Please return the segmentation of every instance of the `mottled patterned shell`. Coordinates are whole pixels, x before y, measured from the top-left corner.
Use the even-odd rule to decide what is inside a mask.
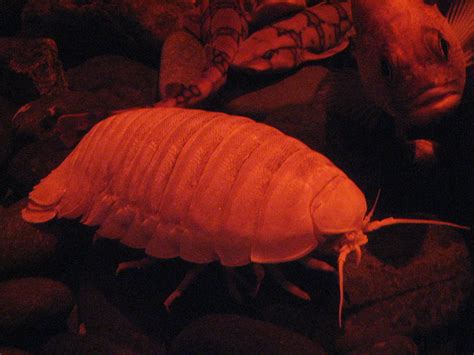
[[[81,218],[82,224],[99,226],[97,233],[105,237],[118,239],[127,246],[144,249],[148,255],[159,258],[179,257],[195,263],[205,263],[217,260],[223,265],[234,266],[244,265],[251,262],[272,263],[294,260],[304,256],[316,248],[323,234],[341,233],[360,229],[366,210],[365,197],[351,180],[324,156],[312,150],[302,143],[273,128],[242,117],[231,116],[221,113],[174,108],[156,108],[132,110],[110,117],[96,125],[57,169],[39,183],[30,194],[28,206],[23,211],[23,218],[36,224],[58,217]]]

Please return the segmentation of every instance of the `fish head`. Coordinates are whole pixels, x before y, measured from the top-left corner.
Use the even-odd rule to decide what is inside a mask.
[[[353,18],[356,34],[354,38],[354,55],[356,59],[365,95],[378,106],[396,118],[400,126],[421,126],[429,124],[453,111],[460,103],[466,79],[466,64],[461,43],[445,17],[439,11],[434,1],[412,0],[353,0]]]

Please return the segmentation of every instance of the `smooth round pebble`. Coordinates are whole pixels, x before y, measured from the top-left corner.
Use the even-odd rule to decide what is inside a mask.
[[[66,327],[66,322],[74,304],[74,298],[72,292],[67,286],[60,282],[51,279],[43,278],[18,278],[0,282],[0,341],[9,343],[26,344],[32,341],[37,341],[41,335],[50,334]]]
[[[11,120],[18,106],[0,95],[0,167],[3,165],[11,153],[13,144],[13,136],[12,129]],[[0,194],[3,189],[4,188],[0,188]],[[0,174],[0,176],[3,175],[3,170]]]
[[[172,346],[172,354],[178,354],[291,354],[323,354],[327,353],[318,344],[301,335],[269,323],[236,315],[216,314],[203,317],[194,321],[181,332],[174,340]]]
[[[236,115],[247,115],[252,117],[267,118],[269,122],[278,121],[280,117],[285,115],[285,111],[291,110],[295,110],[295,107],[312,105],[314,100],[314,94],[321,82],[329,72],[325,67],[319,66],[308,66],[302,68],[296,72],[291,74],[276,82],[273,82],[263,87],[257,88],[250,86],[249,91],[226,102],[223,108],[226,112]],[[264,80],[258,76],[247,76],[249,84],[255,82],[255,86]],[[295,116],[291,123],[305,125],[309,124],[307,117],[303,123],[299,116]],[[282,118],[288,121],[288,117]],[[317,120],[318,116],[313,118]]]
[[[1,347],[0,345],[0,354],[5,355],[30,355],[31,353],[27,351],[18,348],[10,347]]]
[[[54,355],[71,354],[109,354],[132,355],[147,354],[140,351],[140,350],[125,346],[121,343],[108,338],[92,334],[81,335],[69,333],[62,333],[53,337],[44,345],[39,353],[42,354]]]
[[[55,139],[51,139],[46,142],[42,141],[37,141],[25,146],[17,152],[10,163],[8,169],[8,174],[10,179],[14,180],[14,189],[19,193],[29,192],[40,180],[46,176],[62,162],[70,152],[70,149],[65,148],[60,142]]]
[[[149,105],[155,102],[157,98],[157,90],[158,72],[153,68],[126,57],[117,55],[101,55],[87,60],[79,65],[68,70],[66,75],[72,91],[85,92],[93,93],[101,98],[101,102],[97,102],[97,106],[101,104],[103,108],[112,109],[119,109],[131,107]],[[92,109],[100,107],[92,107]]]
[[[18,275],[24,273],[29,273],[44,269],[44,266],[48,264],[54,256],[58,242],[55,236],[43,230],[34,227],[23,220],[21,216],[21,210],[26,204],[26,200],[22,200],[7,208],[0,207],[0,278],[4,278],[12,274]]]
[[[410,355],[414,355],[418,354],[417,346],[413,340],[408,337],[404,336],[399,336],[395,335],[380,340],[376,342],[369,347],[356,350],[349,353],[349,355]]]

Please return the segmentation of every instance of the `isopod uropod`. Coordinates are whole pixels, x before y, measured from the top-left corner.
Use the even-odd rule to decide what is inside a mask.
[[[303,259],[330,237],[338,238],[338,264],[341,295],[339,317],[341,323],[342,291],[342,271],[347,255],[354,250],[360,258],[362,244],[368,243],[366,233],[385,225],[397,223],[442,223],[424,220],[388,219],[371,222],[364,195],[352,181],[326,157],[276,129],[243,117],[231,116],[222,113],[174,108],[152,108],[126,111],[110,117],[94,126],[62,164],[39,183],[30,194],[28,204],[21,214],[27,222],[42,223],[57,217],[74,218],[81,217],[82,224],[99,226],[97,235],[117,239],[126,246],[144,249],[147,255],[156,258],[181,258],[193,263],[204,264],[217,261],[226,266],[240,266],[252,263],[280,263]],[[319,267],[328,269],[329,265],[310,259]]]

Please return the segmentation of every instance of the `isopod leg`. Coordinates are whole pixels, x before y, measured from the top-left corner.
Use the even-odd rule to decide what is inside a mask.
[[[255,285],[253,285],[234,268],[232,267],[227,267],[225,268],[228,287],[232,297],[239,303],[242,303],[242,295],[237,286],[237,282],[243,285],[245,289],[250,290],[249,292],[250,296],[254,298],[258,293],[262,282],[265,275],[265,270],[262,265],[254,263],[252,266],[253,271],[255,275]]]
[[[231,296],[237,303],[241,304],[243,303],[243,299],[242,294],[237,286],[237,281],[246,284],[245,280],[236,272],[234,268],[230,267],[225,267],[225,272],[228,289]]]
[[[166,299],[163,304],[168,312],[170,312],[170,306],[176,299],[182,295],[183,291],[185,291],[190,284],[194,282],[197,277],[205,267],[207,265],[198,265],[187,271],[183,279],[178,286]]]
[[[156,259],[148,256],[138,260],[134,260],[126,262],[119,263],[119,264],[116,270],[116,275],[126,270],[133,269],[143,269],[148,267],[152,265],[156,262]]]
[[[306,267],[313,270],[318,270],[327,272],[336,273],[337,272],[335,268],[329,264],[321,260],[319,260],[308,256],[299,260],[300,263]]]
[[[304,299],[302,300],[310,301],[311,299],[310,295],[294,284],[287,280],[279,268],[275,265],[266,265],[266,267],[271,273],[276,282],[280,284],[283,289],[299,298]]]
[[[264,267],[260,264],[255,264],[257,263],[253,264],[252,265],[256,278],[256,282],[255,291],[254,289],[253,297],[256,297],[258,293],[263,280],[265,275],[265,271]]]

